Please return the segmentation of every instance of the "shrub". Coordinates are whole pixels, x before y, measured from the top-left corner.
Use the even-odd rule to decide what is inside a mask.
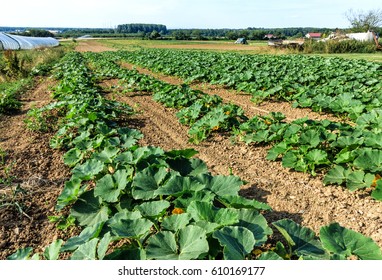
[[[321,41],[319,42],[310,40],[305,42],[304,45],[303,52],[308,53],[372,53],[376,51],[376,47],[374,42],[364,42],[353,40],[341,40],[343,41],[330,40],[325,42]]]

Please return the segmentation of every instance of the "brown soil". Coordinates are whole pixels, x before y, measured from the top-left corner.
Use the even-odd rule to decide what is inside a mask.
[[[216,135],[196,146],[188,143],[187,127],[180,125],[173,110],[165,108],[152,100],[150,94],[134,93],[126,94],[118,93],[117,80],[103,81],[102,86],[107,91],[113,91],[108,96],[128,104],[137,109],[138,113],[130,121],[130,125],[141,130],[145,136],[141,141],[141,145],[155,145],[167,150],[171,149],[194,148],[199,151],[198,157],[205,161],[213,173],[227,175],[231,172],[248,182],[240,192],[244,196],[266,202],[274,209],[265,216],[269,222],[284,218],[290,218],[318,232],[320,227],[331,222],[338,222],[342,225],[371,237],[382,247],[382,204],[371,199],[368,192],[351,192],[342,188],[322,185],[320,176],[314,177],[304,174],[290,171],[282,167],[280,162],[272,162],[265,160],[268,147],[255,147],[233,142],[229,135]],[[40,107],[50,103],[50,87],[54,85],[54,81],[47,80],[37,82],[35,89],[27,92],[22,98],[23,107],[19,114],[0,118],[0,147],[6,153],[4,164],[0,165],[0,178],[5,178],[4,167],[11,166],[9,175],[14,176],[11,186],[0,184],[0,198],[11,198],[12,192],[18,184],[27,193],[18,195],[16,201],[24,205],[21,213],[14,207],[0,207],[0,259],[4,259],[19,248],[32,247],[39,253],[56,238],[66,239],[74,234],[78,234],[77,229],[67,232],[57,230],[54,224],[49,222],[47,216],[59,214],[54,211],[57,197],[61,191],[64,183],[70,176],[69,169],[62,163],[62,152],[49,148],[49,140],[53,134],[43,134],[29,131],[25,126],[26,112],[33,107]],[[256,106],[251,103],[248,96],[236,93],[232,91],[206,84],[193,84],[208,93],[219,94],[228,101],[242,106],[248,115],[258,114],[264,111],[282,111],[290,120],[304,116],[320,119],[329,117],[304,110],[295,110],[285,103],[272,103]],[[109,49],[93,42],[80,42],[79,51],[102,51]],[[181,83],[181,80],[162,76],[163,80]]]
[[[0,116],[0,147],[5,154],[4,161],[0,163],[0,176],[3,180],[10,179],[8,182],[0,183],[0,201],[12,204],[9,206],[0,208],[0,259],[4,259],[19,248],[32,247],[40,252],[56,238],[67,238],[68,233],[61,232],[56,229],[54,224],[48,221],[48,216],[57,214],[54,210],[56,200],[62,189],[64,183],[70,176],[69,170],[64,165],[62,159],[62,152],[49,148],[49,140],[53,134],[33,132],[27,129],[24,121],[27,117],[28,110],[34,107],[39,108],[51,102],[50,89],[56,82],[48,80],[40,81],[36,80],[35,88],[27,92],[21,97],[22,109],[17,115]],[[16,193],[17,186],[22,192]],[[16,206],[21,205],[21,212]]]
[[[96,52],[111,51],[116,50],[100,44],[97,42],[93,40],[81,40],[75,50],[79,52]]]

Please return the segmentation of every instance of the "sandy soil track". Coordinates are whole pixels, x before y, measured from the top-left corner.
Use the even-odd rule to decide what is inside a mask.
[[[50,96],[51,88],[57,82],[50,80],[36,81],[35,88],[28,91],[21,97],[22,109],[17,115],[0,116],[0,147],[5,152],[4,163],[0,163],[0,178],[13,178],[10,184],[0,184],[0,198],[8,198],[7,203],[12,196],[18,185],[23,192],[16,196],[14,202],[19,203],[23,212],[18,211],[16,207],[0,207],[0,259],[4,259],[19,248],[33,247],[41,252],[44,248],[57,238],[67,238],[68,234],[58,230],[53,223],[49,222],[48,216],[57,214],[54,209],[58,195],[60,194],[65,182],[70,176],[69,169],[63,164],[61,151],[51,149],[48,142],[54,133],[41,133],[28,130],[24,122],[27,118],[27,112],[32,108],[39,108],[52,102]]]

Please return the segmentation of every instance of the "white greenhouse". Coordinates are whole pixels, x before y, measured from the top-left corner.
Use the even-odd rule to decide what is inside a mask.
[[[8,34],[0,32],[0,50],[25,50],[39,48],[50,47],[54,47],[59,45],[59,41],[51,37],[31,37],[15,35]]]

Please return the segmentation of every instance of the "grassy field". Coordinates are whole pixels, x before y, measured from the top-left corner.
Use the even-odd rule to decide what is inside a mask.
[[[140,48],[163,48],[186,49],[194,49],[217,51],[232,51],[250,54],[271,54],[278,55],[299,53],[297,51],[286,49],[277,49],[267,46],[267,41],[249,41],[249,45],[238,45],[233,43],[233,41],[178,41],[173,40],[165,41],[139,40],[133,40],[108,39],[99,41],[104,45],[118,49],[132,50]],[[382,51],[370,54],[361,53],[337,54],[305,54],[308,55],[318,55],[326,57],[339,57],[347,59],[363,59],[376,62],[382,62]]]

